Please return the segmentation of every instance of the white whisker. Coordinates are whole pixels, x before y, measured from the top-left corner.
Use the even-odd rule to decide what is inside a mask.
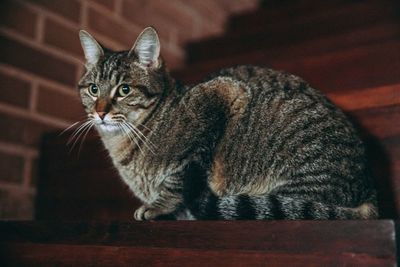
[[[71,136],[68,141],[67,144],[68,146],[75,137],[82,129],[83,128],[91,121],[87,121],[82,124],[76,129],[74,131],[71,135]]]
[[[120,126],[124,133],[127,135],[131,142],[134,142],[138,147],[142,154],[144,154],[144,153],[138,142],[136,141],[135,137],[131,135],[129,129],[122,123],[118,123],[118,126]]]
[[[141,123],[138,124],[147,130],[151,132],[154,132],[152,130],[145,125]]]
[[[92,121],[88,121],[88,122],[84,124],[86,126],[81,127],[78,135],[75,139],[75,140],[72,145],[70,151],[71,152],[77,143],[80,137],[82,136],[86,129],[91,127],[93,122]]]
[[[58,137],[59,136],[63,134],[67,131],[75,126],[82,121],[78,121],[74,123],[69,126],[60,133],[59,133]]]
[[[151,145],[156,149],[155,145],[142,133],[134,126],[132,124],[125,122],[126,127],[130,129],[144,144],[154,155],[155,153]]]
[[[87,136],[91,129],[94,125],[94,124],[91,120],[91,123],[87,129],[81,140],[78,151],[78,157],[79,157],[82,147],[83,144]]]
[[[134,131],[141,135],[145,140],[155,148],[157,147],[153,144],[155,143],[150,142],[152,141],[148,139],[148,137],[143,134],[137,127],[132,124],[128,122],[125,123],[127,123],[127,127],[128,126]]]

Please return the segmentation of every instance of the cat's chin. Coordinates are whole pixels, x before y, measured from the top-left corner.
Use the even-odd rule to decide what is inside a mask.
[[[102,124],[104,123],[96,125],[99,130],[106,133],[115,133],[121,131],[121,128],[117,126],[119,125],[113,124]]]

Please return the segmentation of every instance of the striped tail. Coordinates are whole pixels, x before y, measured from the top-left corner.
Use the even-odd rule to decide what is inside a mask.
[[[212,191],[206,191],[199,198],[188,205],[190,211],[196,219],[227,220],[315,220],[338,219],[374,219],[378,217],[378,212],[376,206],[371,202],[367,201],[356,207],[341,207],[305,199],[297,199],[277,194],[269,194],[261,196],[250,196],[244,195],[220,197],[216,196]]]

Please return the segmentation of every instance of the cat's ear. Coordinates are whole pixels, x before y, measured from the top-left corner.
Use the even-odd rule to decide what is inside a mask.
[[[92,64],[96,64],[100,58],[100,57],[104,55],[104,53],[103,49],[97,41],[87,32],[83,30],[79,30],[79,36],[84,53],[87,63]]]
[[[129,52],[129,55],[135,54],[139,58],[139,63],[145,67],[153,67],[158,68],[160,60],[159,58],[160,54],[160,42],[156,30],[152,27],[147,27],[141,32],[132,48]]]

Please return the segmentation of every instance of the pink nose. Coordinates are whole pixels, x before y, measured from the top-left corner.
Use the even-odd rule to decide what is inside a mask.
[[[107,113],[105,112],[97,112],[97,113],[101,119],[102,120],[104,120],[104,116],[105,117]]]

